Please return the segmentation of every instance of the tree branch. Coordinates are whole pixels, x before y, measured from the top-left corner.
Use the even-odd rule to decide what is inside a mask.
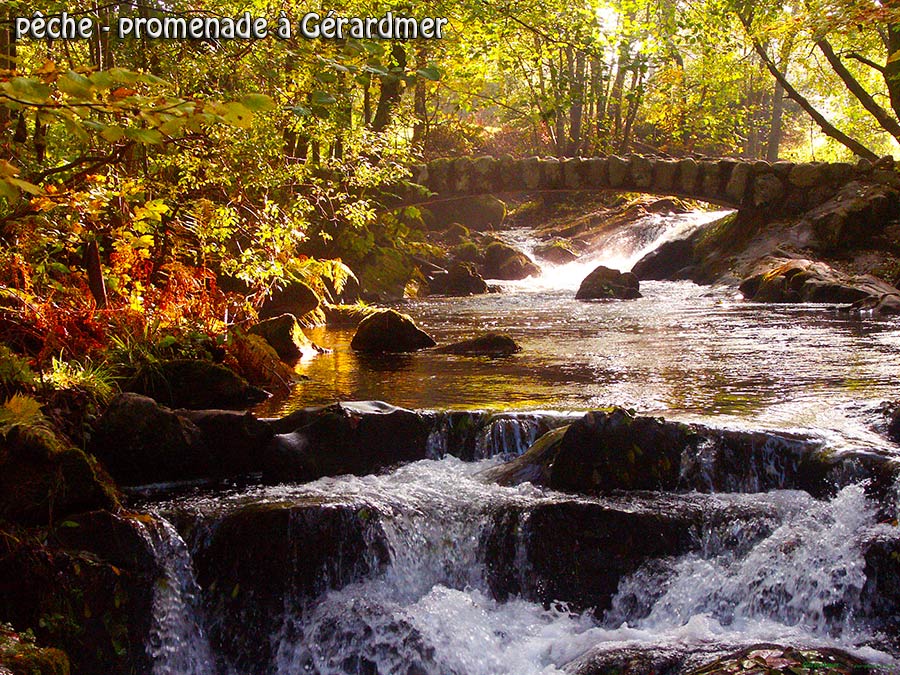
[[[787,95],[799,105],[813,119],[823,132],[849,149],[856,155],[873,161],[877,160],[877,155],[859,142],[838,129],[831,123],[801,94],[792,86],[783,73],[779,70],[760,43],[751,33],[749,19],[739,15],[741,21],[754,49],[766,67],[775,79],[781,84]]]
[[[858,61],[863,64],[868,66],[883,74],[885,70],[884,66],[881,65],[857,53],[853,52],[847,54],[847,57]]]
[[[832,68],[845,84],[850,91],[870,114],[874,117],[883,128],[896,138],[900,140],[900,123],[875,101],[872,96],[868,93],[849,71],[834,51],[827,39],[823,38],[816,41],[817,46],[828,61]]]

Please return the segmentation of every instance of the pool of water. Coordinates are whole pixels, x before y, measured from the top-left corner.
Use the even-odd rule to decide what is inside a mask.
[[[366,355],[349,349],[353,330],[312,329],[311,339],[333,351],[300,363],[297,371],[309,378],[297,386],[290,397],[265,403],[259,413],[274,416],[300,407],[342,400],[378,399],[414,409],[586,410],[616,403],[645,413],[743,426],[789,429],[814,429],[865,444],[882,443],[868,428],[872,410],[882,401],[897,398],[896,376],[900,370],[900,321],[846,315],[829,305],[768,305],[745,302],[732,286],[699,286],[689,282],[643,282],[642,298],[629,301],[584,302],[573,299],[580,281],[599,263],[627,270],[642,253],[686,227],[709,219],[711,215],[653,216],[648,243],[648,227],[634,229],[642,236],[614,235],[603,251],[565,266],[545,266],[541,278],[502,283],[502,293],[460,298],[433,297],[397,304],[442,345],[490,331],[508,332],[522,347],[521,353],[501,359],[444,355],[428,350],[410,354]],[[531,242],[527,232],[508,236],[527,248]]]

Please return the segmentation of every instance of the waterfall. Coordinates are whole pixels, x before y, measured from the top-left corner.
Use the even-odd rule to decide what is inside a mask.
[[[334,585],[325,577],[323,591],[308,595],[288,593],[269,639],[271,662],[220,670],[231,675],[563,675],[583,655],[635,646],[648,650],[677,647],[683,653],[712,646],[720,652],[754,641],[786,642],[795,646],[838,645],[847,648],[873,640],[859,601],[866,580],[863,538],[878,528],[874,507],[861,486],[846,487],[831,501],[819,501],[800,491],[780,491],[751,495],[683,495],[671,502],[640,493],[613,501],[541,491],[527,484],[509,488],[483,482],[482,471],[497,461],[465,462],[451,456],[408,464],[388,474],[327,478],[307,484],[260,487],[188,502],[200,517],[207,508],[213,523],[245,504],[270,505],[259,512],[304,503],[331,510],[346,504],[349,526],[358,512],[370,530],[368,571]],[[558,603],[546,606],[535,599],[546,572],[534,566],[531,551],[554,543],[536,540],[527,523],[536,509],[559,508],[561,514],[611,509],[627,520],[631,512],[681,514],[693,545],[682,555],[649,559],[633,573],[623,578],[603,619]],[[195,590],[183,541],[169,535],[170,571],[156,603],[155,674],[211,674],[209,652],[192,611]],[[499,594],[493,574],[519,579],[511,595]],[[226,625],[225,637],[252,629],[239,621]],[[284,537],[295,537],[289,517]],[[285,578],[296,577],[286,560]]]
[[[440,412],[431,414],[431,430],[427,443],[427,457],[437,459],[450,455],[469,461],[487,459],[499,456],[514,457],[522,454],[541,436],[550,430],[569,423],[575,415],[556,413],[494,413],[473,411],[475,412]]]
[[[152,675],[215,675],[213,652],[205,634],[198,610],[200,590],[196,580],[187,546],[173,526],[165,518],[155,517],[152,523],[146,526],[146,532],[157,560],[161,567],[162,573],[153,590],[152,621],[147,643],[147,651],[152,663]]]
[[[729,538],[712,540],[706,550],[681,557],[662,570],[644,568],[622,583],[606,620],[607,625],[633,625],[645,630],[663,632],[685,625],[695,617],[706,616],[721,631],[730,630],[750,636],[781,626],[786,635],[801,633],[822,637],[837,636],[849,641],[858,640],[864,629],[861,595],[866,581],[863,540],[876,527],[875,506],[866,496],[862,486],[855,485],[844,488],[833,500],[820,502],[801,492],[773,493],[773,500],[783,512],[781,523],[769,534],[748,548]]]
[[[576,290],[584,278],[598,266],[602,265],[625,272],[630,271],[636,262],[666,242],[685,238],[702,226],[721,218],[731,212],[727,211],[695,212],[673,215],[648,214],[612,231],[597,250],[569,263],[557,265],[534,259],[533,252],[538,243],[531,232],[511,230],[502,233],[503,237],[526,252],[542,269],[541,277],[502,283],[511,289],[544,292],[550,290]]]

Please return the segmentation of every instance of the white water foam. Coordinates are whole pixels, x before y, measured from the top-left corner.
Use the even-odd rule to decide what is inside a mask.
[[[701,645],[736,646],[765,641],[801,646],[840,646],[877,661],[890,662],[890,657],[864,646],[874,638],[857,612],[865,577],[861,538],[875,526],[874,510],[860,486],[846,487],[835,499],[821,503],[800,492],[776,492],[746,497],[769,503],[780,522],[770,534],[745,546],[733,546],[733,538],[708,536],[706,547],[667,563],[662,579],[638,573],[623,582],[610,613],[603,623],[560,607],[549,608],[520,597],[502,603],[489,596],[478,543],[488,524],[492,505],[511,501],[523,507],[566,497],[524,486],[506,488],[478,483],[472,472],[491,463],[468,465],[451,458],[438,462],[418,462],[390,476],[348,479],[341,491],[358,496],[377,494],[393,562],[384,574],[329,593],[302,615],[302,638],[279,641],[275,672],[281,675],[303,672],[331,675],[370,673],[413,675],[556,675],[566,672],[565,665],[590,651],[611,651],[629,647],[690,649]]]
[[[674,215],[649,214],[640,218],[611,234],[600,249],[567,264],[556,265],[534,258],[533,251],[539,243],[530,232],[511,230],[500,234],[505,238],[522,249],[542,270],[541,276],[518,281],[498,282],[506,288],[524,291],[576,290],[587,275],[600,265],[624,272],[630,271],[636,262],[664,243],[686,237],[702,226],[726,216],[730,211],[692,212]]]

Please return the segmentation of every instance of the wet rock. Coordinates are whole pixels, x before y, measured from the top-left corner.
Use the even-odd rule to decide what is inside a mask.
[[[231,330],[227,347],[228,353],[227,364],[254,386],[275,392],[288,393],[297,379],[297,375],[293,368],[284,362],[272,346],[262,336],[247,334],[237,330]],[[261,395],[267,392],[260,390]]]
[[[239,476],[259,471],[264,464],[265,456],[274,433],[270,425],[264,421],[257,418],[252,413],[218,410],[179,410],[174,411],[179,417],[192,423],[201,431],[205,446],[209,449],[211,469],[210,475],[214,477],[230,477]]]
[[[408,352],[435,346],[434,340],[426,333],[417,327],[409,316],[392,309],[387,309],[376,312],[361,321],[351,343],[353,350],[373,352]]]
[[[849,313],[870,313],[877,316],[893,316],[900,315],[900,295],[892,292],[881,295],[874,295],[854,302],[850,307],[845,310]]]
[[[473,230],[482,231],[499,227],[505,218],[507,210],[504,202],[491,195],[475,195],[459,199],[448,200],[431,204],[427,208],[428,213],[423,216],[430,229],[442,230],[454,223],[459,223]]]
[[[194,564],[207,616],[214,618],[208,631],[215,652],[239,672],[266,672],[273,656],[272,636],[281,628],[286,607],[298,618],[327,589],[338,588],[381,570],[388,558],[383,532],[373,513],[366,506],[326,502],[313,497],[286,503],[261,503],[244,506],[211,522],[201,522],[196,529]]]
[[[263,455],[273,434],[270,427],[247,413],[215,410],[197,411],[172,411],[149,398],[133,394],[122,394],[115,398],[97,424],[90,450],[101,460],[118,482],[125,485],[144,485],[154,483],[239,476],[261,470],[265,462]]]
[[[837,674],[848,674],[872,669],[872,665],[841,650],[830,648],[795,648],[772,644],[757,644],[719,658],[713,662],[681,671],[686,675],[718,675],[723,673],[771,675],[779,673],[809,673],[821,671]]]
[[[520,352],[521,348],[509,335],[497,333],[489,333],[437,349],[438,353],[475,356],[504,357]]]
[[[177,359],[144,366],[126,387],[127,391],[148,396],[168,407],[196,409],[223,408],[243,408],[262,401],[268,397],[267,393],[253,386],[226,366],[202,360]]]
[[[873,299],[879,302],[888,295],[900,299],[900,290],[871,276],[848,277],[836,271],[825,263],[802,259],[769,258],[760,263],[764,270],[744,280],[740,285],[740,289],[745,298],[752,301],[777,303],[794,302],[851,303]]]
[[[671,490],[676,488],[679,480],[681,454],[692,442],[692,432],[688,426],[647,417],[637,417],[619,407],[609,412],[589,413],[571,425],[562,440],[551,472],[550,485],[555,489],[578,491],[625,489]]]
[[[567,242],[563,240],[557,240],[551,243],[539,246],[535,248],[535,255],[543,260],[556,265],[563,265],[574,261],[579,258],[579,253]]]
[[[261,321],[285,314],[292,314],[296,317],[301,317],[317,308],[321,302],[317,293],[306,284],[300,281],[290,281],[283,288],[273,291],[261,308],[258,314]]]
[[[468,262],[454,262],[445,273],[432,276],[428,282],[430,292],[434,294],[452,296],[467,296],[488,293],[488,287],[483,277],[479,274],[475,265]]]
[[[631,271],[640,281],[653,280],[667,280],[675,278],[682,269],[691,264],[694,257],[694,243],[692,238],[684,238],[663,243],[657,248],[640,259],[633,267]]]
[[[779,673],[809,675],[818,672],[847,675],[873,668],[861,660],[840,650],[829,648],[796,648],[766,643],[747,645],[701,643],[681,645],[670,644],[633,646],[612,649],[602,644],[564,667],[572,675],[727,675],[745,673],[749,675],[775,675]]]
[[[78,512],[105,508],[112,509],[119,508],[118,492],[108,475],[98,466],[96,461],[81,450],[74,448],[48,428],[37,426],[29,427],[16,425],[0,436],[0,518],[27,525],[44,525]]]
[[[568,425],[549,431],[540,437],[525,453],[504,464],[485,471],[483,475],[485,479],[506,486],[518,485],[524,482],[530,482],[536,485],[548,485],[550,478],[550,470],[556,459],[562,439],[569,427]]]
[[[598,265],[582,282],[576,294],[576,299],[582,300],[593,299],[633,299],[642,297],[639,291],[639,282],[637,277],[630,272],[622,273],[617,270]]]
[[[260,336],[275,349],[281,359],[292,366],[304,357],[319,353],[313,344],[306,336],[297,322],[296,317],[291,314],[285,314],[263,321],[250,328],[249,333]]]
[[[865,608],[867,615],[876,621],[878,628],[895,637],[900,636],[900,581],[900,538],[897,533],[881,530],[866,544],[865,561],[866,582],[863,589],[861,605]]]
[[[271,424],[278,434],[274,439],[267,457],[266,476],[269,481],[311,480],[324,476],[347,474],[365,475],[395,464],[423,459],[427,456],[427,442],[430,429],[425,418],[417,413],[378,402],[340,403],[325,407],[301,410]]]
[[[117,481],[126,485],[134,485],[190,479],[208,475],[212,469],[212,462],[201,431],[194,423],[178,415],[150,398],[132,393],[126,393],[115,397],[97,424],[90,448],[92,453],[99,458]]]
[[[0,620],[31,628],[42,643],[58,646],[68,654],[74,673],[148,673],[150,669],[146,646],[151,625],[153,594],[160,575],[149,532],[155,523],[150,516],[126,517],[104,512],[95,512],[70,517],[47,535],[47,543],[38,543],[26,535],[16,537],[0,536]]]
[[[840,487],[867,480],[867,490],[885,514],[896,508],[892,487],[900,475],[900,464],[888,454],[860,451],[830,452],[822,440],[795,434],[719,429],[640,416],[619,407],[589,413],[572,423],[550,452],[536,452],[506,468],[498,469],[498,474],[510,480],[519,475],[529,475],[528,480],[559,490],[586,493],[606,493],[617,490],[641,490],[756,493],[777,489],[801,489],[819,498],[833,495]]]
[[[485,278],[505,280],[518,280],[540,275],[540,268],[536,265],[523,253],[516,248],[502,241],[492,241],[484,251],[484,261],[480,271]]]
[[[599,615],[609,608],[622,580],[650,561],[676,556],[701,547],[702,532],[725,526],[734,530],[747,525],[747,537],[761,537],[770,531],[771,505],[736,503],[719,498],[635,493],[627,497],[600,501],[558,500],[536,504],[529,508],[509,505],[497,510],[481,542],[485,557],[488,583],[493,593],[502,600],[517,595],[549,605],[555,602],[568,602],[577,610],[592,610]]]
[[[70,675],[70,666],[68,658],[64,652],[58,649],[38,646],[31,637],[27,637],[12,630],[0,624],[0,673],[7,675]]]

